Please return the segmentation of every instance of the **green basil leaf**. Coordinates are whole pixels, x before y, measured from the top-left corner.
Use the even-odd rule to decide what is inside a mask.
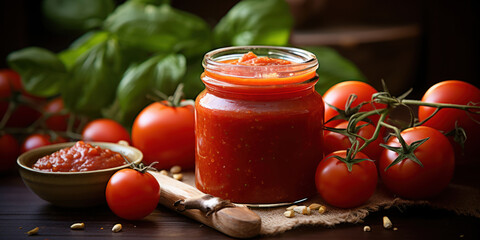
[[[293,26],[293,18],[290,12],[288,4],[283,0],[266,0],[262,1],[254,0],[244,0],[235,5],[220,21],[214,28],[214,38],[217,46],[243,45],[286,45],[289,39],[291,29]]]
[[[69,70],[81,56],[89,51],[93,47],[103,42],[107,41],[108,37],[109,37],[109,33],[104,31],[93,31],[85,34],[72,43],[69,48],[59,53],[58,56],[67,67]]]
[[[105,18],[114,10],[115,4],[113,0],[44,0],[42,6],[43,14],[49,25],[59,30],[88,30],[100,26]]]
[[[205,89],[205,86],[201,80],[201,75],[204,70],[202,64],[203,57],[197,56],[198,57],[188,58],[187,61],[187,70],[182,82],[184,83],[184,93],[186,99],[195,99],[200,92]]]
[[[128,125],[129,123],[133,122],[135,117],[151,100],[147,99],[147,94],[153,94],[152,88],[169,95],[173,94],[176,87],[185,74],[186,68],[186,61],[184,56],[179,54],[172,54],[166,55],[162,54],[153,57],[142,63],[131,67],[126,71],[117,89],[117,99],[118,101],[120,114],[116,117],[119,121]]]
[[[154,83],[154,87],[158,90],[168,95],[172,95],[174,92],[178,84],[182,79],[185,74],[186,70],[186,59],[183,55],[179,54],[170,54],[161,60],[156,66],[156,70],[154,78],[153,77]]]
[[[20,74],[22,78],[22,82],[26,91],[34,95],[48,97],[58,94],[63,83],[67,76],[67,71],[64,65],[54,53],[46,49],[35,47],[29,47],[9,54],[7,59],[9,66]]]
[[[127,2],[117,8],[116,11],[107,18],[104,24],[105,29],[116,34],[123,45],[137,48],[152,52],[161,52],[165,53],[174,52],[179,52],[185,55],[194,55],[203,54],[211,48],[211,32],[207,23],[199,17],[173,8],[169,5],[165,4],[158,6],[147,4],[143,4],[136,2]]]
[[[327,47],[304,47],[304,49],[311,52],[316,55],[319,63],[319,67],[317,71],[319,76],[319,80],[316,85],[316,90],[321,94],[325,93],[329,88],[337,83],[344,81],[350,80],[367,81],[367,80],[360,70],[356,67],[354,63],[340,55],[337,51],[331,48]]]
[[[72,68],[70,76],[61,93],[65,104],[70,110],[92,116],[98,116],[101,110],[109,106],[113,101],[115,97],[115,92],[121,77],[122,72],[124,71],[122,59],[116,38],[112,38],[95,46],[88,52],[82,55],[75,63]]]

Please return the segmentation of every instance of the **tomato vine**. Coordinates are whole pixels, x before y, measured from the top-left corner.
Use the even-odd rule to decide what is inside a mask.
[[[370,102],[365,101],[360,103],[356,106],[352,108],[352,104],[358,96],[351,94],[348,99],[345,106],[345,110],[339,109],[327,103],[325,103],[339,113],[325,122],[328,123],[334,120],[344,119],[348,119],[348,124],[346,129],[337,129],[330,127],[325,127],[325,130],[332,131],[348,136],[351,142],[353,151],[347,157],[361,151],[379,137],[382,127],[389,129],[394,133],[390,134],[397,137],[402,146],[399,148],[390,147],[384,144],[381,144],[382,147],[397,152],[399,156],[392,165],[396,164],[402,160],[408,158],[420,165],[423,166],[421,162],[415,157],[414,150],[428,139],[419,140],[409,145],[405,143],[400,133],[403,130],[396,126],[386,123],[386,119],[393,110],[401,106],[407,108],[410,115],[409,122],[407,128],[416,127],[422,125],[429,120],[442,109],[446,108],[450,108],[463,110],[470,114],[480,114],[480,106],[475,105],[476,103],[471,103],[466,105],[447,103],[430,103],[417,100],[405,99],[412,92],[412,88],[399,97],[395,97],[391,95],[384,81],[382,81],[384,91],[372,94],[372,98]],[[370,138],[366,138],[357,134],[358,130],[361,126],[356,125],[361,121],[365,121],[374,124],[367,118],[374,115],[379,115],[379,119],[375,126],[374,135]],[[416,121],[414,112],[410,105],[432,107],[436,108],[433,113],[422,121]],[[444,135],[453,135],[459,141],[466,141],[465,131],[461,127],[457,127]],[[376,103],[386,105],[386,108],[360,112],[359,109],[366,104],[373,104]],[[358,138],[365,142],[360,146],[358,146]],[[470,117],[475,123],[480,124],[480,122]],[[385,171],[391,166],[390,164]]]

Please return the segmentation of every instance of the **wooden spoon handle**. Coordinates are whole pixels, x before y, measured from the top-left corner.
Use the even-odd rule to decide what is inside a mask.
[[[209,216],[197,209],[189,209],[179,213],[198,221],[219,231],[227,235],[238,238],[248,238],[256,236],[259,234],[261,226],[261,220],[259,216],[246,207],[234,207],[222,208]],[[175,210],[174,203],[178,200],[182,200],[192,198],[196,198],[204,196],[205,194],[192,186],[159,173],[160,172],[149,171],[157,180],[159,182],[161,189],[161,197],[159,203],[171,209]]]

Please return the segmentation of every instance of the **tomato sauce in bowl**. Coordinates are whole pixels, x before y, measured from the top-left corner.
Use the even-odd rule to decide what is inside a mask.
[[[104,149],[98,146],[92,146],[91,144],[79,141],[71,147],[65,148],[51,154],[38,159],[32,167],[33,169],[48,172],[81,172],[105,169],[121,166],[127,163],[124,158],[120,153],[108,149]]]

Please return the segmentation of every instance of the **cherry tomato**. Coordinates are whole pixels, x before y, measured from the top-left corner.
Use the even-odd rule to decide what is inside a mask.
[[[378,178],[377,169],[374,163],[370,161],[363,161],[353,164],[352,171],[348,171],[347,164],[331,156],[335,155],[344,158],[346,157],[346,149],[328,154],[319,164],[316,171],[315,181],[317,190],[321,197],[328,203],[333,206],[343,208],[351,208],[359,206],[366,202],[373,194],[376,188]],[[368,159],[368,156],[360,152],[356,154],[355,159]]]
[[[13,93],[14,92],[21,92],[25,93],[22,86],[21,79],[20,75],[14,71],[9,69],[1,69],[0,72],[0,97],[2,98],[6,98],[10,97]]]
[[[44,98],[33,95],[27,92],[24,88],[21,80],[21,76],[16,72],[10,69],[1,69],[0,72],[0,82],[7,80],[9,82],[10,86],[12,92],[19,92],[23,95],[32,99],[37,100],[43,100]]]
[[[426,126],[421,126],[407,129],[401,132],[401,136],[409,146],[413,142],[424,139],[428,137],[429,139],[415,149],[414,154],[423,165],[423,167],[413,161],[409,157],[405,159],[385,170],[398,156],[399,154],[391,150],[385,149],[381,156],[379,164],[379,170],[381,178],[386,187],[394,193],[405,198],[416,199],[423,199],[432,197],[438,194],[447,187],[454,173],[454,154],[453,149],[447,138],[437,130]],[[399,147],[400,143],[396,137],[392,137],[387,143],[388,146]]]
[[[193,106],[189,105],[181,107],[171,107],[166,105],[166,103],[154,102],[141,111],[135,120],[132,129],[132,137],[133,145],[144,153],[144,163],[148,165],[154,162],[159,162],[153,166],[158,169],[167,169],[175,165],[179,165],[184,169],[193,169],[195,160],[194,157],[195,144],[194,125],[194,110]]]
[[[45,122],[46,126],[50,129],[56,131],[65,131],[67,130],[69,114],[59,114],[63,109],[64,111],[64,106],[62,98],[58,97],[48,102],[44,107],[44,111],[47,113],[55,114],[46,119]]]
[[[16,160],[20,152],[20,147],[17,141],[12,135],[8,134],[1,134],[0,137],[0,172],[8,170],[14,167],[16,162]]]
[[[324,131],[324,153],[331,153],[336,151],[343,150],[347,149],[351,147],[351,143],[347,136],[342,134],[330,131]],[[382,136],[383,132],[381,128],[379,136],[361,151],[370,157],[377,162],[380,156],[384,149],[384,148],[379,145],[384,142]],[[355,125],[358,127],[364,125],[366,125],[360,128],[357,134],[363,137],[368,139],[373,136],[376,128],[372,125],[362,121],[360,121]],[[344,121],[333,127],[339,129],[346,129],[348,125],[348,121]],[[357,139],[362,146],[364,142],[362,139]]]
[[[332,105],[338,109],[345,110],[345,105],[348,99],[351,94],[355,94],[357,96],[356,100],[352,102],[351,108],[356,106],[363,102],[367,102],[371,101],[372,94],[377,93],[377,91],[370,85],[364,82],[358,81],[346,81],[337,84],[328,89],[323,96],[323,99],[325,103],[325,122],[336,116],[339,113],[328,105],[328,104]],[[383,108],[382,104],[366,104],[361,107],[359,111],[370,111],[370,110]],[[335,120],[327,123],[325,126],[332,127],[342,122],[342,120]],[[376,124],[379,118],[379,115],[374,115],[369,118]]]
[[[36,134],[32,134],[28,136],[27,137],[23,142],[21,148],[21,153],[40,147],[49,145],[55,143],[59,143],[66,142],[67,140],[59,136],[55,139],[51,139],[51,136],[47,134],[43,134],[37,133]]]
[[[108,142],[118,143],[121,139],[130,143],[131,143],[130,135],[126,129],[119,123],[113,120],[109,119],[97,119],[88,123],[83,130],[82,135],[83,140],[87,141]]]
[[[451,109],[443,108],[430,119],[422,125],[431,127],[446,133],[454,130],[456,122],[458,127],[462,127],[465,131],[467,136],[467,140],[465,143],[466,158],[473,158],[478,155],[474,153],[480,140],[480,125],[474,121],[480,122],[480,114],[467,114],[466,111],[458,109]],[[447,103],[463,105],[467,105],[471,103],[478,106],[480,105],[480,89],[466,82],[455,80],[448,80],[436,84],[426,91],[421,101],[432,103]],[[424,120],[432,114],[436,109],[432,107],[420,106],[418,112],[418,116],[420,121]],[[456,151],[458,159],[462,158],[462,149],[460,148],[458,143],[451,141]]]
[[[20,76],[16,72],[9,69],[2,69],[0,72],[0,120],[3,118],[8,109],[10,99],[15,93],[19,93],[23,98],[30,101],[37,102],[42,99],[29,94],[24,90],[22,85]],[[6,126],[11,127],[24,127],[28,126],[38,119],[41,115],[41,113],[31,107],[24,104],[19,103],[13,111],[9,119],[6,124]]]
[[[13,92],[14,88],[8,75],[6,75],[0,71],[0,100],[4,101],[11,97]]]
[[[136,220],[141,219],[149,215],[156,207],[159,201],[161,191],[160,186],[156,179],[149,172],[142,173],[133,169],[122,169],[114,174],[109,181],[106,188],[106,199],[109,207],[119,217],[130,220]]]

